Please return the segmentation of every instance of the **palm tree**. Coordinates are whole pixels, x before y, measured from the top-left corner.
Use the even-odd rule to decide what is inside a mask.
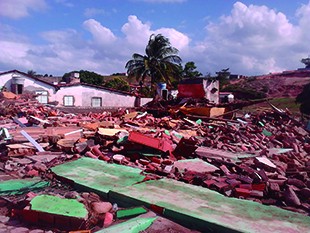
[[[170,45],[169,39],[165,37],[160,34],[156,35],[152,34],[146,47],[145,51],[146,55],[142,55],[135,53],[132,55],[132,59],[127,62],[125,66],[129,77],[135,77],[137,81],[141,81],[144,82],[145,78],[150,77],[152,86],[157,83],[161,82],[165,82],[169,84],[174,80],[178,80],[181,78],[180,69],[181,64],[182,60],[178,55],[177,57],[178,50]]]

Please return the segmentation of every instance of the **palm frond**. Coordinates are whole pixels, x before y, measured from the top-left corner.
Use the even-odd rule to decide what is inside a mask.
[[[170,45],[169,39],[160,34],[156,35],[152,34],[149,39],[148,43],[145,50],[146,55],[143,55],[135,53],[132,55],[132,59],[127,62],[125,66],[130,77],[135,77],[137,81],[142,80],[142,82],[145,78],[150,77],[151,79],[151,83],[154,84],[160,82],[165,82],[171,85],[171,80],[178,80],[180,77],[180,68],[182,60],[177,54],[178,50]]]

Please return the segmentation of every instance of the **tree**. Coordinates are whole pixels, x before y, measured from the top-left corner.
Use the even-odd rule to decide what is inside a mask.
[[[170,45],[169,39],[165,37],[160,34],[156,35],[152,34],[149,39],[148,43],[145,50],[146,55],[142,55],[135,53],[132,55],[132,59],[127,62],[125,66],[126,67],[129,78],[133,76],[135,77],[137,81],[144,81],[148,76],[151,80],[152,86],[157,83],[161,82],[165,82],[170,85],[173,80],[177,80],[181,79],[180,71],[181,62],[181,58],[177,54],[178,50]]]
[[[267,97],[266,93],[263,92],[255,89],[244,87],[241,86],[237,84],[228,84],[220,91],[228,92],[232,92],[237,99],[247,100],[251,100],[262,99]]]
[[[87,71],[81,70],[79,71],[72,71],[68,73],[65,73],[62,78],[62,81],[66,81],[71,75],[73,73],[79,73],[80,75],[79,77],[81,82],[95,85],[102,85],[104,80],[102,76],[94,72]]]
[[[33,70],[28,70],[27,73],[29,76],[34,77],[37,75],[35,71]]]
[[[229,68],[224,69],[220,70],[222,71],[216,72],[217,76],[217,78],[219,81],[220,86],[220,90],[222,90],[225,86],[225,85],[229,84],[229,77],[231,73],[229,72]]]
[[[106,82],[103,86],[108,87],[106,88],[111,88],[123,91],[130,91],[130,87],[128,82],[123,79],[119,77],[116,77]]]
[[[310,83],[308,83],[308,84],[304,86],[303,91],[299,94],[297,95],[296,100],[297,103],[301,103],[300,108],[300,112],[304,114],[310,115]]]
[[[197,68],[194,62],[192,61],[186,63],[183,70],[182,69],[182,74],[184,77],[193,78],[202,76],[202,72],[201,74],[200,72],[196,70]]]

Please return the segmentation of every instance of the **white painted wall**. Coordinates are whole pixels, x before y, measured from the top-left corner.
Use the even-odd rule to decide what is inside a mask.
[[[0,88],[5,87],[8,91],[12,91],[11,88],[13,77],[19,77],[24,79],[24,81],[23,86],[24,84],[23,92],[28,91],[32,92],[45,90],[46,91],[48,92],[48,100],[50,101],[54,101],[55,99],[55,88],[52,86],[47,84],[31,78],[22,74],[18,73],[10,72],[12,73],[8,73],[0,75]]]
[[[0,88],[4,87],[8,90],[10,90],[11,86],[12,73],[7,73],[9,74],[4,74],[0,75]]]
[[[52,102],[57,101],[59,106],[64,106],[64,96],[74,96],[74,106],[81,107],[91,107],[91,101],[92,97],[98,97],[102,98],[102,107],[112,108],[119,107],[135,107],[136,97],[129,95],[111,91],[100,88],[93,87],[85,85],[66,86],[62,87],[61,86],[59,90],[55,90],[55,87],[17,72],[12,72],[0,75],[0,88],[5,86],[8,91],[12,91],[11,86],[13,77],[17,76],[24,79],[24,85],[23,92],[28,91],[34,92],[44,90],[48,92],[48,102]],[[151,98],[141,98],[140,104],[143,105],[152,100]]]
[[[214,81],[210,81],[205,79],[204,78],[203,83],[205,90],[205,98],[209,100],[209,101],[214,103],[217,104],[219,103],[219,82],[218,80]],[[213,90],[215,87],[216,91],[214,92],[212,92],[212,88]]]
[[[147,103],[152,101],[154,99],[152,98],[141,98],[141,106],[147,104]]]
[[[60,106],[64,106],[64,100],[63,102],[65,96],[74,96],[74,106],[91,107],[91,101],[92,97],[98,97],[102,98],[102,107],[110,108],[119,107],[134,107],[135,105],[136,97],[134,96],[124,94],[110,91],[105,89],[97,88],[84,85],[78,85],[76,86],[72,86],[62,87],[57,91],[56,96],[56,101],[58,101]],[[141,105],[152,100],[148,98],[141,98]]]

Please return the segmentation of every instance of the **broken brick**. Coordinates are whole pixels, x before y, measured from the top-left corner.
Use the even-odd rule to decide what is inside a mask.
[[[287,184],[292,185],[293,185],[299,188],[303,188],[306,187],[306,186],[303,181],[300,180],[295,178],[288,178],[287,180]]]
[[[263,191],[255,190],[251,190],[250,192],[250,196],[261,198],[265,197],[264,196],[264,192]]]
[[[226,179],[226,181],[230,186],[235,187],[241,184],[241,182],[235,179]]]
[[[133,131],[131,131],[128,137],[128,140],[132,142],[138,143],[146,146],[160,150],[164,152],[170,151],[171,152],[173,150],[171,144],[164,139],[152,138],[154,137],[147,136],[141,133]]]
[[[238,178],[239,180],[245,183],[251,184],[253,181],[253,179],[247,176],[241,175],[239,175]]]
[[[261,183],[259,184],[252,184],[252,189],[255,190],[260,191],[264,191],[266,186],[266,184],[265,183]]]
[[[211,185],[215,183],[216,183],[216,181],[212,179],[208,180],[206,180],[203,182],[204,186],[210,188]]]
[[[269,190],[273,192],[280,192],[280,187],[278,183],[276,183],[270,182],[269,185]]]
[[[285,191],[284,192],[284,199],[286,204],[290,206],[300,206],[301,204],[301,203],[298,197],[294,191],[291,186],[287,186]]]
[[[216,182],[212,184],[211,187],[215,187],[217,190],[222,191],[226,191],[230,189],[230,187],[228,183],[222,182]]]
[[[246,198],[250,196],[251,191],[249,189],[241,188],[235,188],[235,196],[238,197],[242,197]]]

